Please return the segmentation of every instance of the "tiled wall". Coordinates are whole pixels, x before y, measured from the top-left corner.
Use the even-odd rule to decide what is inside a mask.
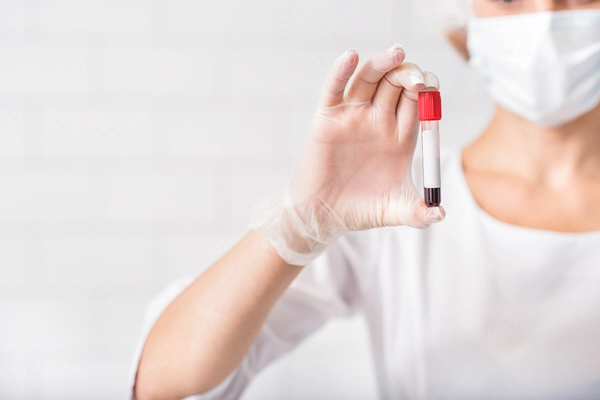
[[[481,87],[435,30],[424,21],[416,19],[407,0],[351,1],[322,0],[288,1],[192,0],[78,0],[0,0],[0,399],[114,399],[127,397],[131,359],[141,326],[143,306],[170,281],[181,275],[197,275],[242,236],[252,203],[265,192],[282,184],[290,173],[309,124],[321,84],[332,62],[349,47],[355,47],[363,57],[401,41],[411,60],[440,75],[445,98],[444,143],[450,145],[465,143],[482,125],[490,105],[481,99]],[[266,371],[249,390],[246,399],[317,399],[328,393],[347,399],[376,396],[365,331],[360,319],[333,323],[295,353]]]

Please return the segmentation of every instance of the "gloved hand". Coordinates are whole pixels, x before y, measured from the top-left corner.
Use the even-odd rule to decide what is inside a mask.
[[[350,49],[338,59],[325,83],[317,111],[306,142],[291,180],[286,187],[257,204],[250,221],[249,228],[265,234],[283,259],[291,265],[305,265],[320,254],[326,246],[348,231],[361,230],[379,227],[404,225],[423,229],[445,217],[443,208],[427,208],[413,183],[411,173],[412,161],[418,134],[418,92],[440,88],[437,76],[421,70],[417,65],[404,62],[406,52],[397,44],[385,52],[376,54],[355,73],[358,63],[358,54]],[[347,87],[351,77],[353,82]]]

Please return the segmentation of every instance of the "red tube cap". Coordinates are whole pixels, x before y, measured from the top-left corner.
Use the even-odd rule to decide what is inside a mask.
[[[418,106],[419,120],[422,121],[433,121],[442,119],[442,111],[441,96],[439,91],[432,91],[428,92],[419,92]]]

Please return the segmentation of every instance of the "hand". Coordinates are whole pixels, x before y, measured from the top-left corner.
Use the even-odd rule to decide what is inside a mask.
[[[416,64],[404,62],[405,52],[399,45],[375,55],[357,71],[358,54],[351,49],[338,59],[325,83],[318,109],[292,179],[282,197],[283,207],[263,230],[285,260],[293,264],[309,261],[327,245],[345,232],[387,226],[405,225],[417,228],[424,228],[443,219],[445,215],[443,208],[428,208],[413,184],[411,174],[412,159],[418,137],[418,92],[428,90],[438,90],[439,84],[436,74],[422,71]]]

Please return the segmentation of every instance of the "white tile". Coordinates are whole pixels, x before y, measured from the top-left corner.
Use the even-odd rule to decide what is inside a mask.
[[[155,276],[153,272],[156,267],[155,256],[151,237],[139,237],[117,236],[113,237],[97,236],[75,236],[73,237],[47,237],[42,239],[41,258],[42,262],[40,279],[47,285],[68,287],[72,285],[93,288],[106,288],[117,283],[121,286],[134,285],[143,285],[153,281]]]
[[[26,25],[26,12],[25,8],[26,2],[22,1],[0,1],[0,31],[10,31],[8,30],[20,31],[24,29]]]
[[[213,81],[217,78],[214,64],[214,55],[210,49],[199,47],[166,47],[138,48],[109,48],[106,52],[105,88],[108,93],[127,94],[131,93],[140,94],[206,95],[212,93]]]
[[[5,173],[0,176],[0,185],[3,189],[3,194],[0,198],[0,219],[22,219],[26,220],[35,219],[43,219],[84,218],[89,215],[89,178],[85,175],[69,173],[62,174],[56,173],[29,173],[11,174]]]
[[[144,320],[144,314],[146,302],[139,300],[113,300],[109,299],[98,305],[103,312],[104,318],[99,321],[94,323],[98,331],[104,331],[103,335],[97,336],[98,343],[106,349],[112,354],[118,354],[119,358],[115,361],[131,362],[138,344]]]
[[[0,398],[5,399],[13,399],[17,400],[26,398],[28,391],[26,385],[26,376],[27,372],[25,366],[21,364],[17,365],[11,364],[0,363]]]
[[[24,260],[25,254],[25,247],[24,238],[21,236],[16,236],[14,237],[0,237],[0,284],[10,286],[23,284],[26,279]]]
[[[235,220],[248,221],[253,208],[256,203],[285,185],[291,177],[291,168],[287,171],[283,168],[278,168],[274,166],[275,171],[267,174],[253,173],[235,173],[231,175],[231,186],[230,190],[231,196],[231,217]]]
[[[25,119],[23,111],[11,110],[0,110],[0,156],[24,156],[24,151]]]
[[[19,46],[0,46],[0,59],[4,62],[0,63],[0,92],[31,92],[35,93],[46,92],[55,92],[59,93],[70,92],[80,93],[88,91],[90,84],[90,70],[87,60],[87,50],[79,48],[21,45]]]
[[[286,29],[292,32],[310,34],[357,34],[364,35],[370,33],[393,33],[401,29],[404,22],[407,7],[403,5],[404,10],[400,10],[396,3],[401,3],[394,0],[387,0],[379,1],[376,6],[369,2],[358,0],[347,1],[342,4],[334,1],[309,0],[303,1],[286,3],[286,11],[288,22]]]
[[[151,30],[155,24],[155,1],[127,0],[129,1],[109,0],[98,1],[88,0],[81,0],[74,2],[59,0],[43,0],[40,4],[41,27],[45,30],[70,31],[75,30],[114,31],[128,31]]]
[[[289,136],[288,146],[285,151],[294,159],[297,159],[307,139],[313,118],[314,118],[315,110],[306,108],[308,109],[300,109],[291,111],[285,114],[284,119],[284,128]]]
[[[332,51],[292,49],[286,48],[254,48],[248,49],[244,48],[235,50],[231,57],[229,62],[233,64],[236,60],[241,59],[245,60],[243,70],[233,69],[230,76],[229,85],[230,94],[236,96],[249,96],[253,95],[270,96],[284,96],[288,98],[307,96],[313,99],[316,107],[322,84],[335,60],[340,55]],[[290,101],[289,108],[296,106]]]
[[[195,157],[227,157],[232,158],[250,155],[271,155],[277,153],[275,142],[275,135],[288,134],[279,131],[276,122],[276,116],[270,112],[241,112],[233,110],[223,111],[207,111],[200,110],[191,112],[172,112],[169,117],[169,154],[174,156]]]
[[[42,136],[43,154],[55,156],[95,157],[128,156],[151,156],[157,147],[157,135],[153,128],[156,122],[151,111],[122,110],[116,109],[83,110],[73,109],[51,110],[44,110]]]
[[[130,368],[129,364],[107,363],[91,363],[67,364],[57,362],[55,363],[45,363],[43,370],[43,400],[77,400],[84,399],[89,400],[124,399],[129,398],[129,380]]]
[[[236,32],[270,32],[281,28],[284,22],[282,18],[282,2],[274,0],[263,0],[248,2],[236,0],[227,0],[218,2],[190,0],[168,1],[168,7],[167,11],[168,29],[176,31],[182,30],[225,33]]]
[[[16,354],[23,356],[36,355],[40,361],[57,357],[61,357],[66,354],[84,353],[91,344],[91,320],[89,303],[77,303],[48,301],[44,302],[35,301],[19,302],[0,302],[0,320],[4,322],[0,328],[0,353]]]
[[[212,179],[210,175],[200,174],[134,174],[112,175],[107,177],[106,214],[108,218],[155,220],[185,220],[210,218],[214,213],[213,190]]]

